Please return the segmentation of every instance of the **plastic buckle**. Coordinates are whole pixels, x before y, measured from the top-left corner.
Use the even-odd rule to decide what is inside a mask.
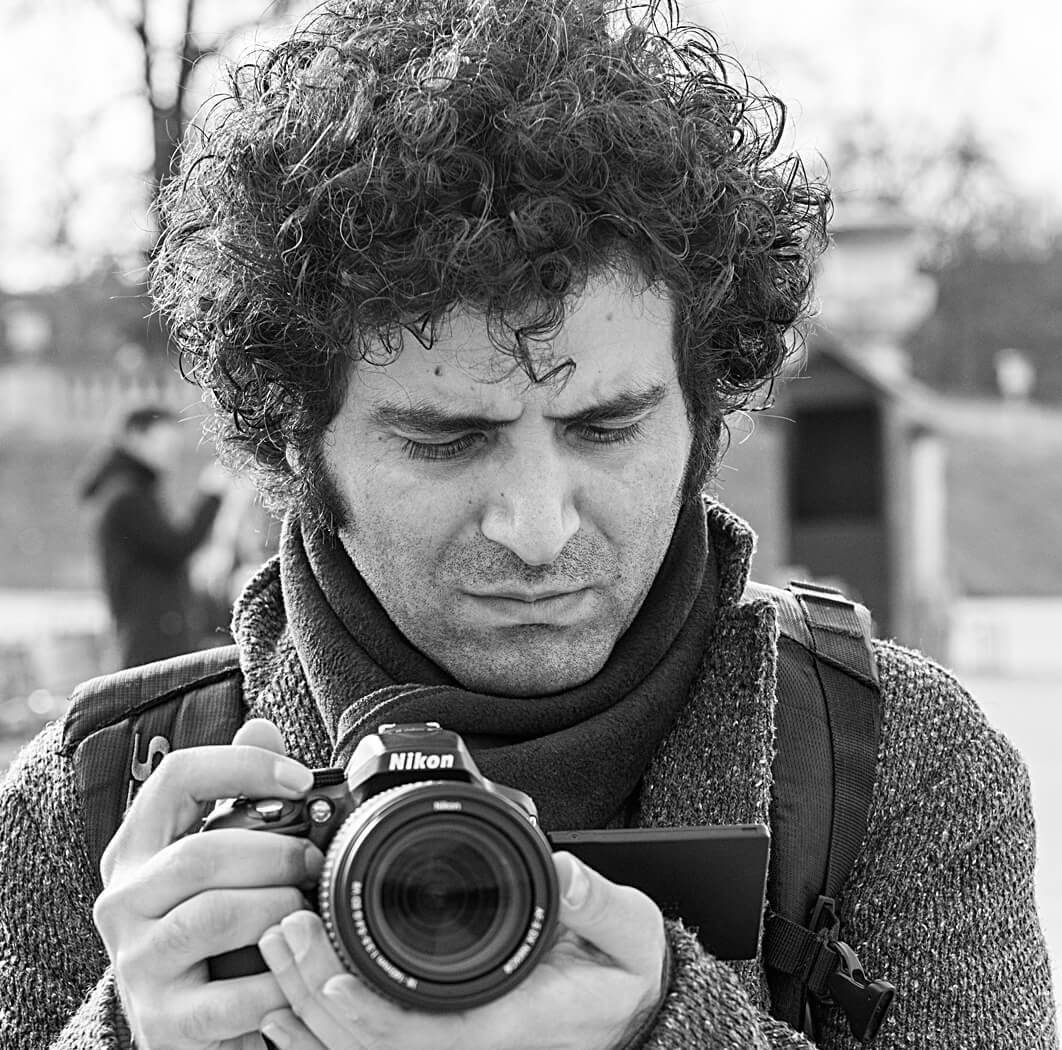
[[[833,941],[829,946],[837,953],[841,965],[826,979],[830,997],[843,1011],[848,1019],[850,1030],[857,1041],[868,1042],[874,1039],[887,1015],[895,994],[895,987],[885,980],[879,979],[868,981],[860,961],[849,945],[839,941]]]
[[[826,978],[826,989],[816,997],[826,1005],[835,1005],[843,1011],[849,1023],[850,1030],[857,1041],[869,1042],[875,1038],[890,1009],[895,993],[894,986],[883,979],[868,981],[859,958],[851,947],[839,939],[840,927],[835,898],[820,896],[812,913],[811,926],[822,946],[820,950],[829,950],[838,963]]]

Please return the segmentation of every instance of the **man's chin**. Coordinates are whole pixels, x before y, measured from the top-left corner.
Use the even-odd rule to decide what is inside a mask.
[[[547,627],[521,628],[520,639],[494,639],[491,644],[476,649],[477,656],[471,659],[466,651],[438,661],[463,687],[473,692],[518,698],[545,697],[570,690],[589,682],[606,663],[611,647],[558,646],[558,629]]]

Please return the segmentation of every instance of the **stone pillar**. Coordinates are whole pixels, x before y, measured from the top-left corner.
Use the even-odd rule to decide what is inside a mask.
[[[817,290],[821,301],[820,326],[832,335],[859,362],[884,379],[904,378],[908,371],[908,355],[902,344],[906,337],[928,317],[935,307],[937,291],[934,279],[918,271],[920,236],[912,219],[895,209],[883,206],[840,201],[831,225],[832,245],[823,258]]]

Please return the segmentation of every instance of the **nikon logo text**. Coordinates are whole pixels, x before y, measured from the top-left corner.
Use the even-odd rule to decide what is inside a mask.
[[[450,754],[425,754],[418,751],[413,752],[399,752],[391,754],[389,761],[389,771],[410,771],[448,769],[454,767],[454,756]]]

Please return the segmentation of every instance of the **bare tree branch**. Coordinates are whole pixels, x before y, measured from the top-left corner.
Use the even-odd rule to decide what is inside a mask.
[[[178,70],[174,107],[176,122],[176,141],[180,141],[183,135],[185,116],[185,102],[190,78],[198,62],[203,58],[206,51],[197,45],[194,38],[194,29],[196,0],[185,0],[185,13],[180,60]]]

